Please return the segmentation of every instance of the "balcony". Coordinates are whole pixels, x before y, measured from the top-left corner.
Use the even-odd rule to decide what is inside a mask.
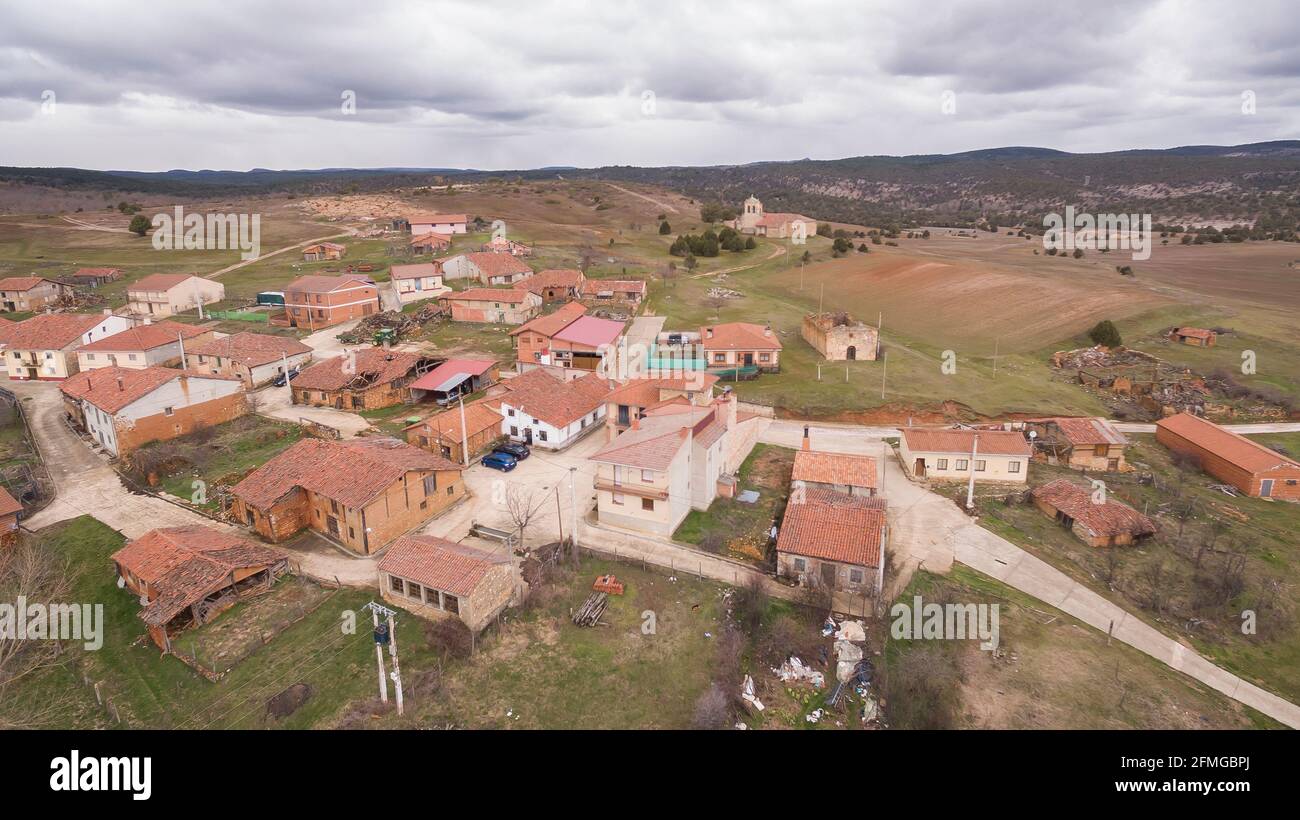
[[[632,495],[639,497],[660,500],[667,500],[669,493],[668,489],[649,484],[627,483],[617,483],[605,478],[597,477],[594,482],[595,490]]]

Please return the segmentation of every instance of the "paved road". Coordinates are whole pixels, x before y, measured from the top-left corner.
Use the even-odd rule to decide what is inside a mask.
[[[197,524],[248,533],[242,529],[210,519],[190,510],[149,495],[129,491],[106,459],[94,453],[65,423],[61,395],[57,385],[46,382],[15,382],[4,385],[22,400],[38,447],[57,489],[57,498],[51,505],[24,521],[24,526],[33,530],[83,515],[90,515],[129,538],[135,538],[154,528]],[[307,575],[327,580],[336,578],[348,585],[371,586],[378,580],[373,561],[320,550],[299,550],[281,545]]]
[[[257,414],[294,423],[300,423],[303,418],[340,430],[345,438],[351,438],[372,426],[370,421],[359,415],[331,408],[292,404],[291,390],[289,386],[277,387],[272,385],[263,388],[252,393]]]
[[[346,228],[344,232],[307,240],[260,255],[251,259],[244,260],[204,275],[206,278],[216,278],[230,272],[269,258],[300,248],[313,244],[356,235],[356,229]]]

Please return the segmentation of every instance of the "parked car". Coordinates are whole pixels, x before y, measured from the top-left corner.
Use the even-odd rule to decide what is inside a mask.
[[[300,368],[294,368],[286,373],[282,373],[277,376],[273,382],[274,386],[281,387],[285,386],[290,381],[298,376],[300,372]]]
[[[530,448],[525,444],[519,443],[507,442],[496,446],[492,452],[507,454],[520,461],[526,459],[530,454]]]
[[[504,472],[508,472],[516,467],[519,462],[513,456],[508,454],[494,451],[483,458],[482,462],[484,466]]]

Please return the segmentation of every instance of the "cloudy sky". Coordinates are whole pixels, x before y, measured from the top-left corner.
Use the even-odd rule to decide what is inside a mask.
[[[629,2],[318,0],[309,4],[201,0],[151,5],[93,0],[6,0],[0,8],[0,164],[146,170],[411,166],[504,169],[548,166],[707,164],[879,154],[940,153],[1010,145],[1032,145],[1078,151],[1300,138],[1300,19],[1293,0],[1224,2],[1100,0],[1056,12],[1052,3],[1032,2],[839,2]]]

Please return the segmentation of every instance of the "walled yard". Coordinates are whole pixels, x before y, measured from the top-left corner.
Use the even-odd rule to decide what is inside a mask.
[[[1103,479],[1109,493],[1152,518],[1161,531],[1133,547],[1092,548],[1073,536],[1013,491],[976,488],[980,524],[1022,547],[1171,636],[1186,641],[1216,663],[1288,699],[1300,698],[1300,625],[1294,596],[1300,576],[1295,560],[1295,532],[1300,531],[1300,505],[1227,495],[1217,489],[1217,481],[1191,468],[1178,466],[1151,435],[1130,435],[1129,462],[1136,470],[1125,474],[1094,474],[1085,479],[1078,472],[1034,462],[1030,472],[1033,487],[1066,475],[1081,483],[1093,478]],[[941,489],[959,504],[964,504],[965,486]],[[1255,613],[1257,633],[1243,634],[1246,611]]]
[[[765,566],[773,565],[769,531],[783,511],[789,492],[795,450],[759,442],[738,470],[737,495],[746,490],[758,491],[759,497],[753,504],[721,497],[714,500],[707,511],[691,510],[674,534],[674,540],[694,545],[703,550]]]
[[[128,477],[135,481],[151,483],[157,488],[209,512],[219,512],[222,491],[235,484],[250,472],[299,440],[304,435],[302,426],[250,414],[229,422],[202,430],[180,438],[148,445],[132,455],[126,470]],[[195,481],[204,481],[203,494],[198,496]]]

